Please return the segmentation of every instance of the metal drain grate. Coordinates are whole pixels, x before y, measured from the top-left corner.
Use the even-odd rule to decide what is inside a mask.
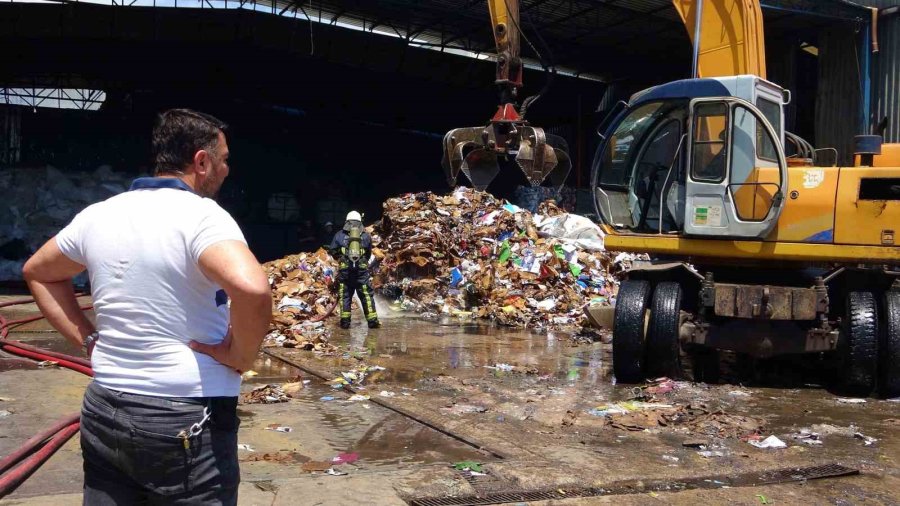
[[[556,491],[513,492],[492,494],[480,497],[474,496],[462,497],[427,498],[421,499],[417,499],[410,502],[411,506],[474,506],[549,500],[556,500],[566,498],[572,498],[590,496],[596,495],[590,490],[583,490],[575,493],[563,495]]]
[[[769,471],[746,473],[738,475],[694,477],[681,480],[651,480],[614,482],[606,486],[594,488],[567,489],[563,488],[539,491],[508,491],[457,497],[432,497],[415,499],[408,501],[411,506],[473,506],[586,497],[643,493],[651,491],[679,491],[687,489],[753,486],[846,476],[859,474],[858,470],[835,464],[799,468],[787,468]],[[484,485],[473,479],[467,479],[473,486]]]
[[[826,478],[860,474],[858,470],[849,468],[838,464],[828,464],[826,465],[802,468],[784,469],[768,472],[761,472],[755,485],[770,484]]]

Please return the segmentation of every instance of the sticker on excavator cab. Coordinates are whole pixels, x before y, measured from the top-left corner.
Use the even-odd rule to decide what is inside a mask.
[[[723,210],[721,206],[695,206],[693,223],[694,226],[699,226],[722,227],[722,212]]]
[[[825,171],[821,169],[810,169],[804,171],[804,176],[803,187],[806,189],[812,189],[817,188],[824,182],[825,178]]]

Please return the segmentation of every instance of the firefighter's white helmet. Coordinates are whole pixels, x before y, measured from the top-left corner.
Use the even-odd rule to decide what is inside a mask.
[[[351,211],[347,214],[345,222],[346,221],[362,221],[362,217],[360,213],[356,211]]]

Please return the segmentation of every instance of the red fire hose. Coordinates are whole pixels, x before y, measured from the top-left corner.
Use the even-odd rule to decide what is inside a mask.
[[[76,413],[66,417],[47,429],[29,439],[18,449],[0,461],[0,499],[12,492],[29,477],[80,429],[80,414]],[[18,355],[38,360],[50,360],[61,366],[90,376],[94,375],[88,360],[56,352],[44,350],[22,343],[6,339],[10,328],[41,319],[43,316],[32,317],[9,321],[0,314],[0,349]],[[0,308],[21,304],[34,303],[33,299],[21,299],[0,303]],[[91,306],[83,306],[82,310],[91,309]]]
[[[80,415],[76,413],[65,417],[52,426],[29,439],[18,449],[9,455],[0,460],[0,474],[5,472],[31,453],[42,443],[68,426],[79,422]]]
[[[56,433],[49,442],[36,452],[24,460],[22,464],[10,472],[0,477],[0,497],[3,497],[14,490],[32,474],[77,432],[80,427],[80,421],[75,421]]]

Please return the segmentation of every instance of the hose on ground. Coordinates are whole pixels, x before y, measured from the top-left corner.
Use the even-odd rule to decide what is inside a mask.
[[[74,413],[65,417],[58,421],[52,426],[29,439],[15,451],[0,460],[0,475],[15,466],[19,462],[28,455],[32,453],[37,447],[66,427],[80,421],[80,414]]]
[[[75,434],[80,430],[80,421],[75,421],[56,433],[49,442],[36,452],[24,460],[20,466],[0,477],[0,498],[12,492],[23,482],[29,477],[61,447]]]
[[[49,428],[34,436],[12,453],[0,460],[0,499],[12,492],[38,469],[80,429],[80,413],[75,413],[65,417]],[[59,365],[92,377],[93,373],[89,361],[83,358],[46,350],[8,339],[9,328],[42,319],[43,315],[15,320],[8,320],[0,314],[0,349],[10,353],[38,360],[55,362]],[[0,303],[0,308],[16,305],[33,303],[34,299],[20,299]],[[91,309],[92,306],[82,306],[82,310]]]

